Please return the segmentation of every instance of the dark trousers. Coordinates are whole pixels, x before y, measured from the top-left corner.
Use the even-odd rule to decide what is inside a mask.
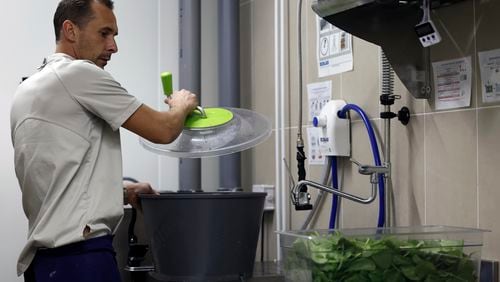
[[[42,249],[38,250],[33,261],[28,269],[24,274],[25,282],[119,282],[121,281],[115,257],[115,253],[112,244],[112,236],[104,236],[51,249]]]

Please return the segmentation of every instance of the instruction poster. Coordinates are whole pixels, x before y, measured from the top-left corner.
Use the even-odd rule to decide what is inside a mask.
[[[500,49],[496,49],[494,50],[486,51],[478,53],[480,69],[481,78],[482,94],[482,99],[483,103],[487,103],[496,102],[500,101]]]
[[[471,76],[472,72],[471,61],[471,56],[463,58],[452,60],[436,62],[432,63],[434,75],[435,103],[435,106],[437,110],[449,109],[470,106],[471,96]]]
[[[353,70],[352,38],[350,34],[332,25],[318,16],[316,16],[317,20],[317,49],[318,71],[318,76],[323,77]]]
[[[323,156],[320,152],[320,150],[319,139],[322,133],[322,132],[321,128],[313,127],[308,127],[307,129],[308,143],[308,159],[309,165],[324,165],[325,163],[325,156]]]
[[[319,116],[320,112],[324,105],[330,101],[332,89],[332,81],[323,81],[325,82],[312,83],[307,85],[308,98],[309,110],[309,122],[311,122],[315,116]]]

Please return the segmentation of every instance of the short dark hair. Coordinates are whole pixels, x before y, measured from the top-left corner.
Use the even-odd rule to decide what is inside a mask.
[[[56,42],[60,40],[60,33],[62,25],[65,20],[69,20],[76,24],[80,28],[85,27],[92,18],[93,14],[91,7],[91,3],[95,1],[104,5],[112,10],[114,8],[114,4],[112,0],[62,0],[58,5],[53,20]]]

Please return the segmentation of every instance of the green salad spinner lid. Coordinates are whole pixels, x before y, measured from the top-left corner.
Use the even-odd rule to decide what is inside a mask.
[[[227,123],[233,119],[233,113],[227,109],[221,108],[204,108],[204,115],[198,110],[193,111],[187,118],[183,126],[187,129],[204,129],[218,126],[223,125]]]

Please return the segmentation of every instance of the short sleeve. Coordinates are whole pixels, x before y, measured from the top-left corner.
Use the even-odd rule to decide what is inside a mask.
[[[90,62],[81,60],[76,60],[63,69],[58,71],[58,75],[62,83],[72,97],[82,106],[90,112],[107,122],[113,130],[119,129],[122,125],[142,104],[137,98],[127,92],[109,73]]]

